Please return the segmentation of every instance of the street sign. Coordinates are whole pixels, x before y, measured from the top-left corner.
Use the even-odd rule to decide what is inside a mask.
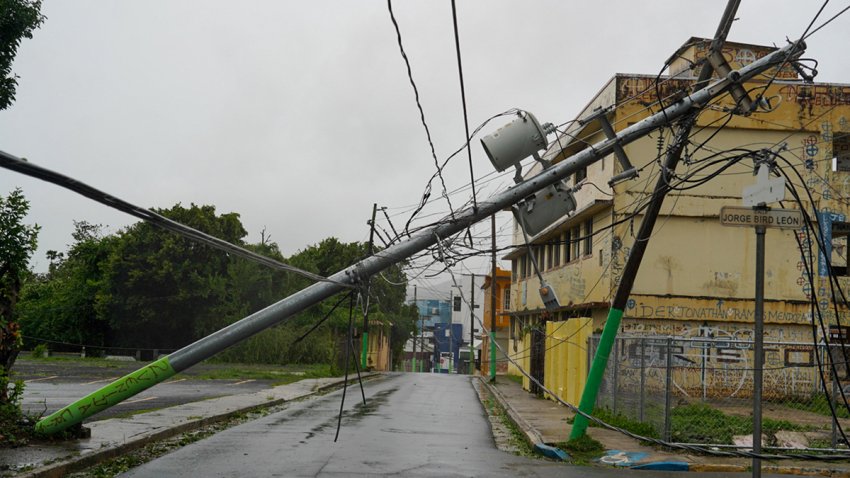
[[[725,206],[721,208],[720,217],[721,224],[728,226],[741,226],[745,227],[762,226],[771,228],[798,229],[803,226],[803,217],[800,210],[792,209],[756,209],[745,207]]]

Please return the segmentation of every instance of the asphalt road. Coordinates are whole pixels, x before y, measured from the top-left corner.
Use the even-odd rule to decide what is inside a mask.
[[[112,362],[102,361],[91,363],[84,361],[46,361],[19,359],[13,368],[14,378],[24,380],[25,386],[22,407],[28,412],[49,414],[106,385],[110,382],[139,368],[143,364],[138,362]],[[161,408],[228,395],[256,392],[272,386],[272,381],[243,379],[219,380],[196,379],[192,376],[215,366],[200,365],[189,372],[178,375],[92,417],[86,421],[94,421],[141,411]]]
[[[570,477],[675,476],[695,478],[695,473],[661,473],[597,467],[581,467],[517,456],[496,449],[486,414],[468,376],[440,374],[394,374],[366,382],[367,405],[362,405],[359,389],[348,389],[339,441],[334,441],[342,391],[291,404],[284,410],[229,429],[152,461],[123,475],[131,477],[193,476],[216,477],[270,476],[303,477],[369,476],[491,476]],[[729,476],[721,474],[699,474],[698,476]]]

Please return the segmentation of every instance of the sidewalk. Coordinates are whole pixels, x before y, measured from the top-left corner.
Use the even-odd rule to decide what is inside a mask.
[[[481,381],[502,404],[518,427],[523,430],[532,445],[539,443],[551,445],[568,440],[572,425],[566,422],[574,415],[572,411],[554,401],[539,398],[522,389],[521,385],[500,375],[495,385],[491,384],[483,377]],[[682,452],[663,450],[641,444],[636,440],[618,432],[596,427],[588,427],[587,434],[601,443],[608,451],[608,457],[602,461],[615,466],[635,466],[656,463],[679,463],[681,468],[691,471],[744,472],[749,470],[753,460],[747,458],[732,458],[689,454]],[[826,462],[795,460],[763,461],[762,470],[767,473],[801,474],[817,476],[850,477],[850,462]]]
[[[91,430],[91,438],[52,444],[39,444],[10,449],[0,449],[0,477],[40,478],[45,477],[59,477],[94,465],[105,460],[142,447],[151,442],[168,438],[221,421],[239,414],[300,399],[343,384],[344,378],[307,379],[249,394],[234,395],[184,404],[125,418],[108,419],[83,424]],[[357,379],[349,376],[349,385],[356,384]],[[361,377],[370,377],[377,374],[367,373]]]

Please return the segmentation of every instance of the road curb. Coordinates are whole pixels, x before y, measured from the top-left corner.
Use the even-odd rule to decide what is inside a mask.
[[[292,397],[275,399],[238,408],[188,421],[153,432],[141,434],[127,439],[122,443],[106,446],[93,452],[58,460],[40,467],[13,475],[16,478],[58,478],[90,467],[107,460],[138,449],[154,442],[164,440],[191,431],[226,420],[235,416],[279,405],[285,403],[304,399],[341,386],[346,382],[341,377],[339,380],[319,386],[314,390]],[[361,374],[361,378],[365,379],[374,378],[382,374],[372,372]],[[349,376],[348,384],[357,383],[357,377]]]
[[[506,399],[497,388],[490,384],[489,381],[479,376],[478,378],[480,382],[499,403],[502,408],[506,411],[510,419],[523,433],[524,438],[531,448],[535,448],[537,444],[545,444],[540,433],[524,419],[519,414]]]

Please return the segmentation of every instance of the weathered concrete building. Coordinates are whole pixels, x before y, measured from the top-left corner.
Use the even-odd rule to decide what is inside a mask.
[[[699,116],[675,178],[688,180],[668,195],[651,238],[624,315],[620,333],[749,341],[753,330],[755,269],[755,235],[752,228],[722,226],[718,218],[722,206],[740,206],[743,188],[754,183],[752,152],[766,149],[779,153],[776,164],[789,174],[800,192],[806,210],[815,211],[826,240],[825,255],[814,244],[815,284],[810,286],[798,242],[806,246],[816,240],[803,230],[768,229],[766,238],[765,341],[812,344],[811,298],[814,293],[834,333],[838,333],[838,322],[850,324],[845,307],[834,309],[828,271],[835,271],[843,288],[848,285],[847,240],[850,224],[847,200],[850,189],[850,85],[805,82],[795,68],[785,65],[744,85],[752,98],[763,96],[764,105],[748,116],[729,115],[735,104],[729,94],[707,106]],[[567,184],[576,188],[577,210],[531,239],[543,277],[555,290],[562,306],[554,313],[546,313],[537,291],[539,283],[526,250],[521,247],[505,257],[512,261],[510,349],[541,380],[547,320],[558,321],[574,317],[589,317],[588,326],[600,331],[643,216],[641,206],[647,202],[674,131],[668,127],[623,147],[640,177],[610,186],[608,181],[623,170],[612,154],[574,175]],[[711,41],[692,38],[672,57],[668,76],[616,74],[575,118],[587,118],[598,108],[604,109],[616,132],[660,110],[659,97],[667,104],[692,87],[701,61]],[[813,348],[791,346],[766,349],[766,382],[812,389],[813,369],[794,365],[813,363]],[[574,122],[550,147],[543,157],[557,163],[605,138],[598,121]],[[733,70],[769,53],[774,48],[728,42],[722,52]],[[730,344],[719,348],[716,341],[709,352],[694,350],[715,363],[748,362],[752,350]],[[514,244],[524,244],[522,231],[514,224]],[[798,208],[789,193],[782,207]],[[695,386],[711,377],[697,377]],[[679,355],[686,358],[691,351],[683,349]],[[539,165],[526,175],[538,174]]]

